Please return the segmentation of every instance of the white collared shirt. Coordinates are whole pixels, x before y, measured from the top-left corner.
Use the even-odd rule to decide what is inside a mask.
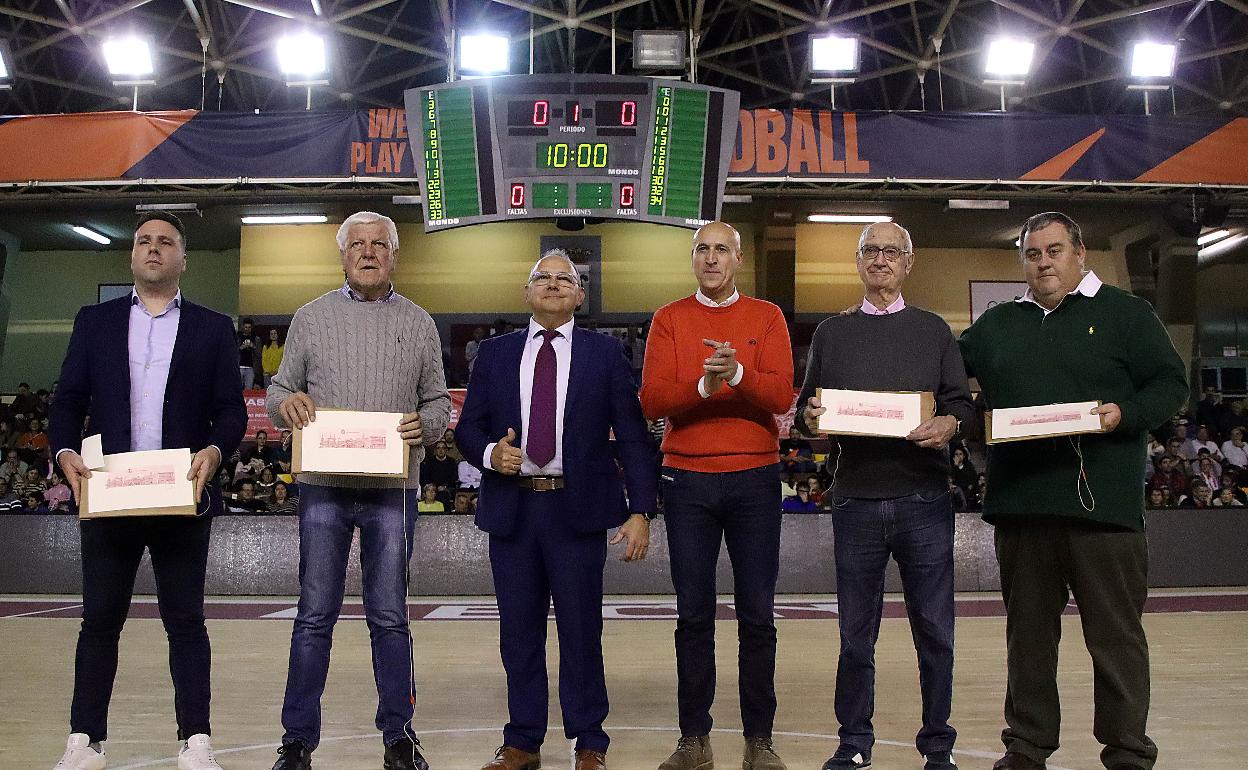
[[[885,308],[881,309],[872,304],[868,299],[864,298],[861,308],[862,312],[869,315],[886,315],[895,313],[905,309],[906,306],[902,295],[900,293],[897,298]]]
[[[733,293],[727,298],[721,302],[716,302],[703,293],[699,288],[695,294],[696,300],[701,304],[711,307],[726,307],[730,306],[740,299],[740,293],[734,288]]]
[[[733,294],[721,302],[716,302],[703,293],[700,289],[695,293],[695,298],[700,304],[710,307],[729,307],[740,299],[739,291],[734,288]],[[744,372],[743,366],[739,361],[735,375],[726,383],[730,386],[735,387],[741,382]],[[703,377],[699,378],[697,385],[699,394],[704,400],[712,395],[705,388]]]
[[[559,335],[550,341],[556,356],[557,371],[556,380],[555,452],[551,461],[544,466],[538,467],[528,458],[527,447],[529,436],[530,411],[536,359],[543,342],[539,334],[544,328],[531,317],[527,330],[527,336],[520,364],[520,396],[522,431],[522,443],[520,447],[524,455],[519,473],[524,476],[543,475],[558,476],[563,475],[562,452],[565,406],[570,371],[572,336],[575,326],[575,320],[570,320],[556,329]],[[486,446],[483,459],[483,466],[493,470],[491,455],[497,441]]]
[[[1104,283],[1092,271],[1088,271],[1083,277],[1078,285],[1070,294],[1081,294],[1087,297],[1094,297]],[[1019,303],[1031,302],[1041,308],[1045,317],[1053,311],[1046,308],[1036,300],[1029,286],[1022,296],[1014,300]],[[1061,301],[1053,309],[1060,307]]]

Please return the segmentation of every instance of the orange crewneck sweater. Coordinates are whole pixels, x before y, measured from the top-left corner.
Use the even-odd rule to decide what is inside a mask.
[[[728,307],[709,307],[691,296],[663,306],[655,313],[647,342],[640,399],[647,419],[667,418],[667,429],[662,445],[666,466],[701,472],[727,472],[744,470],[778,462],[778,431],[775,415],[787,412],[793,401],[793,367],[789,331],[780,309],[772,303],[744,296]],[[701,340],[729,341],[745,371],[737,387],[723,386],[709,398],[702,398],[698,388],[704,360],[713,352]]]

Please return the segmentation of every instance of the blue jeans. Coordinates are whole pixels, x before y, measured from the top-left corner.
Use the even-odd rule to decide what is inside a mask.
[[[744,736],[771,738],[776,706],[775,684],[776,630],[773,611],[778,568],[781,527],[779,465],[772,464],[738,472],[703,473],[666,467],[662,468],[665,521],[678,614],[675,643],[677,661],[679,725],[682,735],[707,736],[712,728],[711,707],[714,699],[716,679],[715,657],[716,567],[722,541],[726,543],[732,565],[739,646],[739,693]]]
[[[406,602],[408,563],[420,489],[358,489],[301,484],[299,513],[300,543],[300,599],[293,629],[282,721],[285,731],[283,742],[299,741],[312,750],[319,744],[321,723],[320,702],[328,673],[333,630],[342,607],[347,563],[354,529],[359,528],[364,610],[371,640],[374,675],[379,699],[375,722],[387,746],[403,738],[412,718],[415,693],[410,632]]]
[[[881,622],[885,569],[890,553],[899,566],[914,645],[918,654],[923,723],[915,741],[921,754],[952,751],[957,732],[948,724],[951,709],[954,654],[953,512],[948,492],[935,492],[890,499],[833,498],[833,526],[839,615],[840,651],[835,693],[835,707],[841,743],[869,753],[875,741],[872,723],[875,695],[875,649]]]

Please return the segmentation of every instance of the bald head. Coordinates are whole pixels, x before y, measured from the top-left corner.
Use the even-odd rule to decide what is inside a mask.
[[[717,221],[701,226],[694,235],[692,251],[692,267],[701,292],[713,301],[720,302],[728,298],[736,291],[735,274],[742,261],[741,237],[736,229],[724,222]]]

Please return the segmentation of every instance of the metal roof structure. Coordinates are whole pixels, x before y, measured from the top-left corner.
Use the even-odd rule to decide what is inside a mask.
[[[1248,113],[1248,0],[670,0],[125,0],[5,0],[0,3],[0,38],[8,48],[13,87],[0,93],[0,113],[12,115],[130,109],[132,90],[114,85],[104,64],[100,43],[109,36],[135,32],[152,40],[156,61],[155,83],[140,89],[138,105],[141,110],[201,109],[235,111],[304,109],[306,90],[288,87],[275,62],[274,41],[281,33],[309,29],[326,34],[331,59],[328,83],[312,87],[312,109],[400,106],[403,89],[446,81],[454,33],[487,28],[510,35],[512,72],[590,72],[631,73],[631,33],[640,29],[681,30],[691,38],[694,55],[687,70],[699,82],[741,91],[745,108],[829,107],[830,86],[812,82],[808,55],[810,35],[828,30],[859,37],[862,55],[855,83],[837,86],[836,107],[846,110],[998,110],[999,88],[984,83],[983,62],[988,36],[1005,32],[1036,41],[1033,71],[1023,86],[1009,89],[1009,110],[1096,114],[1144,111],[1141,94],[1126,89],[1130,44],[1139,38],[1179,42],[1172,96],[1154,97],[1153,112],[1239,116]]]

